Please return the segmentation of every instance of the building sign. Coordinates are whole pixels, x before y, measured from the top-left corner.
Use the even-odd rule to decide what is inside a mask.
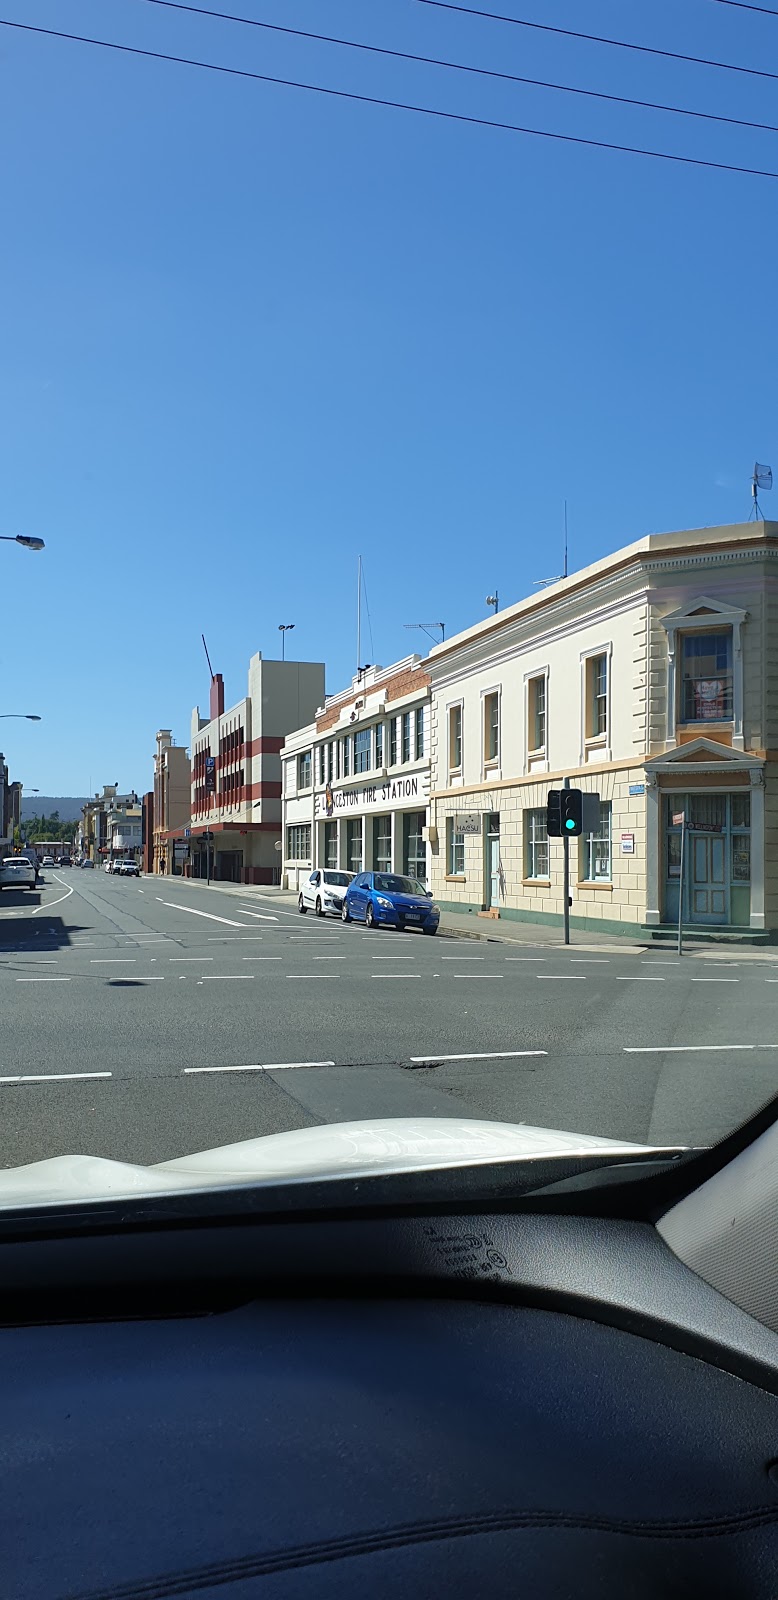
[[[429,787],[429,774],[425,772],[402,777],[335,790],[328,785],[325,792],[316,796],[316,818],[325,818],[345,813],[394,808],[400,806],[425,806]]]
[[[681,811],[672,814],[672,826],[683,826],[685,818],[685,813]]]
[[[629,784],[628,792],[630,796],[645,795],[645,783]]]
[[[178,860],[187,858],[189,851],[188,840],[174,840],[174,858]]]
[[[215,793],[216,787],[215,758],[212,754],[205,758],[205,787],[206,793]]]
[[[634,833],[621,833],[621,851],[622,855],[633,855],[635,848]]]
[[[465,835],[480,835],[481,831],[481,814],[478,812],[464,813],[456,814],[455,819],[455,831]]]

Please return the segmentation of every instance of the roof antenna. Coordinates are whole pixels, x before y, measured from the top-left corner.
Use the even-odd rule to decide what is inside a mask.
[[[534,581],[534,586],[539,587],[546,587],[568,576],[568,526],[567,501],[565,498],[564,505],[564,554],[563,573],[544,579]]]
[[[770,466],[755,462],[751,481],[752,501],[752,508],[748,519],[762,520],[763,514],[758,501],[758,489],[768,490],[772,488],[773,481],[772,470]]]
[[[205,639],[204,634],[201,634],[202,641],[212,681],[214,680],[214,675]]]
[[[433,641],[436,644],[445,640],[445,622],[420,622],[403,625],[407,629],[414,629],[424,631]],[[433,629],[440,629],[440,639],[433,633],[429,631]]]

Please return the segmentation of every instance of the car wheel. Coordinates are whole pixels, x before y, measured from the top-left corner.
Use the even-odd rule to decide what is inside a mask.
[[[376,924],[375,919],[375,915],[372,902],[369,902],[367,907],[366,916],[366,923],[368,927],[372,929]]]
[[[349,910],[346,901],[344,900],[341,911],[341,919],[343,923],[347,923],[351,921]]]
[[[322,905],[320,897],[317,896],[315,904],[315,913],[317,917],[323,917],[323,912]]]
[[[428,927],[423,930],[424,934],[430,936],[434,936],[437,932],[437,925],[432,927]]]
[[[300,894],[298,898],[298,910],[301,915],[305,915],[307,911],[307,908],[304,904],[302,894]]]

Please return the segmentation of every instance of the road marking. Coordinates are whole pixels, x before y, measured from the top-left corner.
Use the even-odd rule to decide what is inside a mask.
[[[425,1064],[446,1061],[482,1060],[495,1059],[506,1059],[547,1056],[547,1052],[542,1050],[508,1051],[499,1051],[445,1055],[441,1054],[409,1058],[415,1064]]]
[[[6,1076],[0,1077],[0,1084],[6,1084],[41,1082],[74,1081],[111,1078],[113,1074],[109,1071],[98,1071],[94,1072]]]
[[[738,978],[722,977],[710,978],[706,977],[704,978],[692,978],[691,982],[704,983],[736,983],[740,981]]]
[[[677,958],[673,960],[656,959],[650,960],[642,960],[640,964],[652,967],[658,965],[663,965],[677,967]]]
[[[156,897],[159,902],[169,908],[177,909],[211,920],[227,925],[240,928],[244,925],[231,919],[219,916],[215,914],[202,911],[190,906],[184,906],[169,902],[165,902],[161,897]]]
[[[238,979],[250,980],[254,975],[246,974],[223,975],[205,975],[201,981],[230,981]]]
[[[389,980],[403,980],[420,979],[420,974],[381,974],[372,974],[371,977],[374,980],[378,979]]]
[[[585,975],[552,974],[550,975],[537,975],[538,981],[587,981]]]
[[[772,1044],[761,1045],[745,1044],[732,1044],[728,1045],[716,1044],[708,1045],[661,1046],[643,1047],[622,1047],[625,1053],[673,1053],[711,1051],[738,1051],[760,1049],[778,1049],[778,1045]]]
[[[472,980],[478,979],[487,980],[497,979],[504,981],[505,975],[500,973],[478,974],[461,973],[457,974],[448,974],[456,979],[460,977],[462,978],[467,977]]]
[[[415,956],[409,955],[374,955],[371,959],[378,961],[415,961]]]
[[[444,955],[440,958],[443,960],[456,961],[482,961],[486,958],[482,956],[448,956]]]
[[[274,961],[280,961],[283,959],[279,956],[271,956],[263,955],[257,956],[255,955],[250,957],[243,957],[242,959],[247,962]]]
[[[211,962],[215,958],[206,956],[201,957],[185,958],[168,958],[171,963],[190,962]]]
[[[15,981],[24,983],[45,982],[67,982],[71,981],[70,977],[56,976],[50,976],[22,977],[17,977]]]
[[[44,910],[48,911],[54,905],[58,904],[74,892],[74,886],[65,886],[65,880],[58,878],[54,875],[56,881],[66,887],[66,893],[58,897],[54,900],[41,904],[32,911],[33,916]]]
[[[232,1066],[214,1066],[190,1068],[183,1069],[184,1075],[192,1075],[218,1073],[289,1070],[303,1068],[331,1067],[335,1066],[334,1060],[310,1061],[279,1063],[255,1064]]]
[[[90,964],[136,964],[136,958],[90,958]]]
[[[261,920],[278,923],[278,917],[270,915],[258,913],[247,908],[240,907],[239,909],[242,914],[246,914]]]
[[[336,975],[314,974],[285,974],[286,980],[297,981],[305,981],[311,979],[326,979],[331,976],[338,976]]]
[[[336,956],[324,956],[320,957],[314,956],[313,959],[321,961],[342,961],[347,960],[345,956],[338,955]],[[243,958],[247,960],[252,958]],[[280,959],[279,957],[274,959]]]
[[[504,959],[508,962],[515,962],[534,963],[543,962],[548,958],[514,958],[508,957]]]
[[[667,981],[662,977],[652,978],[641,976],[630,975],[624,976],[617,975],[616,981],[643,982],[662,982]]]
[[[609,964],[611,958],[570,958],[570,962],[577,964]],[[515,958],[506,958],[510,960]]]
[[[341,936],[333,935],[321,935],[289,935],[288,937],[290,942],[299,941],[307,941],[318,940],[319,942],[337,940]]]

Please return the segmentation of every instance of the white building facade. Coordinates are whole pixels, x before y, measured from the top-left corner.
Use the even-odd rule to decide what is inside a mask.
[[[598,831],[570,843],[572,926],[626,933],[678,923],[682,815],[686,844],[682,913],[684,924],[760,938],[778,929],[778,655],[778,524],[751,524],[649,536],[432,649],[426,664],[431,682],[430,886],[443,907],[557,925],[562,919],[562,843],[546,836],[546,795],[568,778],[572,786],[600,794]]]
[[[386,669],[370,667],[357,674],[349,688],[326,699],[313,722],[286,738],[281,754],[283,781],[283,883],[293,890],[314,867],[334,866],[354,873],[365,870],[395,871],[429,882],[430,700],[429,678],[421,658],[412,655]]]

